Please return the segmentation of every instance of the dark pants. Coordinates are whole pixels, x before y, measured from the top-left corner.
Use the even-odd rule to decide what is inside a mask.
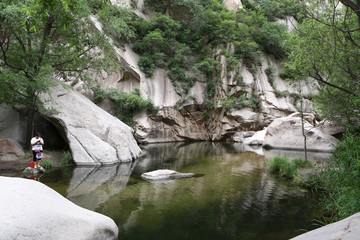
[[[38,159],[36,157],[37,152],[36,152],[32,150],[33,157],[33,161],[36,162]],[[40,152],[43,152],[41,149]],[[41,160],[40,158],[39,160]]]

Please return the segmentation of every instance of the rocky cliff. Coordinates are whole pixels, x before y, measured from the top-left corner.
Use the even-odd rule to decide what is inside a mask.
[[[114,47],[123,68],[111,74],[104,73],[96,79],[103,89],[114,88],[122,92],[131,92],[138,88],[142,97],[151,100],[160,109],[156,115],[150,115],[143,111],[134,113],[133,117],[135,121],[134,127],[136,139],[140,142],[157,142],[195,140],[238,141],[242,131],[259,131],[271,123],[273,119],[286,116],[300,110],[300,90],[305,98],[303,111],[312,112],[311,102],[306,98],[316,91],[314,87],[304,83],[294,84],[284,80],[278,76],[284,69],[280,62],[271,56],[263,54],[260,64],[254,68],[250,68],[241,62],[234,66],[230,62],[235,47],[230,44],[214,49],[214,57],[220,65],[219,79],[216,85],[215,95],[211,100],[215,107],[211,109],[206,108],[207,94],[209,86],[200,77],[186,94],[175,87],[173,82],[169,77],[166,69],[156,68],[152,77],[147,77],[139,68],[138,64],[139,56],[132,50],[132,46],[128,44],[121,48]],[[226,1],[225,5],[232,11],[238,10],[234,6],[241,8],[241,2]],[[279,21],[288,26],[289,31],[293,30],[293,25],[295,21],[291,16],[283,20]],[[246,103],[242,105],[235,101],[230,107],[225,105],[226,100],[241,99]],[[101,102],[100,107],[112,113],[112,106]],[[80,91],[89,93],[83,89],[84,85],[80,82],[74,87]],[[137,14],[140,14],[143,7],[141,2],[137,2]],[[102,31],[102,25],[94,19],[95,24],[99,31]],[[257,104],[245,104],[252,101]],[[118,3],[114,0],[113,5]],[[226,50],[227,54],[222,53]]]

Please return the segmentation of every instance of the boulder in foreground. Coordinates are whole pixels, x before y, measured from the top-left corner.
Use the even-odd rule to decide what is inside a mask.
[[[1,214],[0,219],[0,239],[46,240],[53,239],[101,240],[105,240],[117,239],[118,233],[118,229],[113,220],[106,216],[88,210],[78,206],[68,200],[52,189],[37,181],[20,178],[0,177],[0,193],[1,199],[0,210]]]
[[[342,220],[325,226],[306,233],[291,239],[294,240],[333,240],[337,239],[346,240],[354,240],[359,239],[360,233],[360,213],[357,213],[347,218]]]
[[[173,170],[163,169],[159,170],[157,170],[150,172],[144,173],[140,176],[144,179],[150,181],[159,181],[176,179],[193,177],[196,175],[193,173],[180,173]]]

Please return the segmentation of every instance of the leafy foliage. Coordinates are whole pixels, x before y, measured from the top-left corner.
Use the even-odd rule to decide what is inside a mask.
[[[107,35],[113,37],[111,38],[115,40],[121,45],[135,41],[137,38],[137,31],[136,27],[138,21],[140,21],[138,17],[129,9],[111,5],[112,6],[108,6],[102,1],[97,0],[95,1],[91,1],[90,3],[94,13],[99,15],[99,19],[103,24],[103,29]]]
[[[358,5],[352,5],[347,1],[339,0],[341,1],[332,0],[330,1],[304,1],[303,6],[305,10],[303,20],[296,33],[291,36],[287,43],[291,50],[289,56],[290,61],[287,65],[288,73],[286,77],[300,79],[304,79],[310,77],[318,82],[320,86],[318,96],[314,98],[318,108],[321,112],[322,116],[346,127],[354,131],[358,130],[360,126],[359,117],[360,102],[359,91],[360,61],[359,57],[360,53],[360,33],[359,29],[360,25],[360,9]],[[332,7],[338,5],[340,1],[344,7]]]
[[[273,55],[277,58],[280,59],[284,58],[287,54],[287,48],[285,44],[286,37],[287,33],[287,28],[285,25],[273,22],[265,22],[261,27],[255,36],[255,38],[260,46],[264,49],[265,52]]]
[[[169,76],[180,91],[186,93],[197,79],[205,78],[208,84],[209,97],[214,96],[218,79],[213,77],[218,73],[218,63],[213,49],[230,44],[235,45],[235,55],[228,58],[228,65],[231,70],[242,61],[254,72],[260,63],[260,55],[262,51],[272,54],[278,58],[284,58],[287,53],[284,43],[286,35],[286,26],[277,23],[273,23],[264,15],[266,3],[244,11],[235,12],[227,10],[223,3],[217,0],[200,1],[188,0],[176,0],[168,1],[146,0],[145,4],[150,10],[158,12],[154,19],[139,22],[137,26],[138,38],[134,45],[133,50],[141,55],[138,63],[140,68],[148,77],[152,76],[156,67],[161,67],[169,70]],[[286,4],[276,1],[279,9],[288,9]],[[163,13],[168,12],[171,18]]]
[[[108,89],[104,90],[97,86],[92,87],[95,93],[95,96],[93,100],[96,103],[101,103],[104,99],[108,99],[114,103],[114,110],[115,116],[121,120],[128,125],[132,125],[133,121],[132,117],[133,113],[144,109],[147,110],[148,114],[154,114],[159,110],[154,105],[151,100],[141,98],[139,90],[137,89],[132,93],[121,92],[116,89]]]
[[[328,211],[332,217],[329,221],[333,222],[347,217],[360,211],[360,157],[360,150],[359,146],[360,142],[360,137],[349,133],[338,145],[331,159],[319,170],[317,174],[312,176],[311,187],[324,190],[326,193],[326,199],[325,204]]]
[[[227,111],[233,109],[252,108],[254,111],[259,112],[261,111],[261,104],[259,99],[255,97],[251,97],[249,98],[245,95],[248,95],[245,93],[238,97],[231,97],[220,101],[220,104],[224,107],[225,107]]]
[[[65,0],[31,0],[27,1],[3,0],[0,5],[0,101],[19,107],[24,107],[28,109],[27,135],[29,139],[35,129],[31,129],[35,109],[42,110],[42,104],[39,97],[42,93],[49,93],[50,87],[61,83],[58,79],[65,81],[76,78],[85,78],[89,68],[95,70],[112,68],[117,64],[113,59],[113,53],[108,42],[101,33],[92,28],[93,24],[89,17],[91,13],[86,1],[82,0],[75,1]]]

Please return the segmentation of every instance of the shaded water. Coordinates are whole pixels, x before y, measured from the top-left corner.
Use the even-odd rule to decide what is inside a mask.
[[[139,159],[131,163],[97,168],[89,168],[83,167],[58,169],[42,176],[41,181],[57,191],[76,204],[88,209],[107,215],[115,221],[119,228],[119,239],[259,239],[288,239],[313,228],[312,221],[317,212],[318,207],[314,196],[278,178],[268,174],[265,168],[268,160],[264,157],[253,152],[244,152],[243,145],[230,143],[212,143],[202,142],[193,144],[174,143],[155,144],[144,146],[144,155]],[[164,168],[176,170],[180,172],[191,172],[204,175],[200,177],[157,183],[150,183],[141,179],[140,175],[145,172]]]

